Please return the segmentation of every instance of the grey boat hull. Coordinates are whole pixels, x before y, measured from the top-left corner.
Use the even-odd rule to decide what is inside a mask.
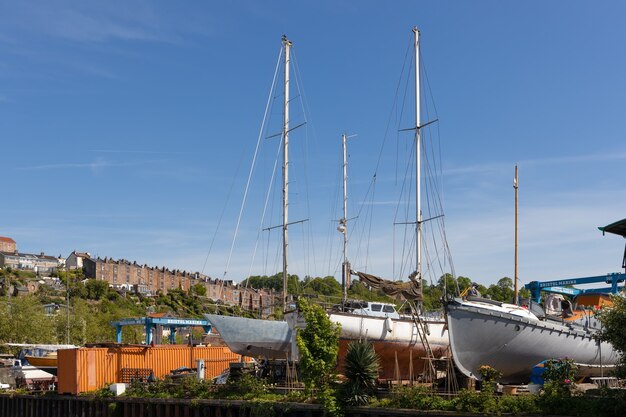
[[[271,359],[286,359],[291,354],[293,332],[286,321],[275,321],[244,318],[209,314],[204,314],[205,318],[214,326],[230,350],[238,354],[253,357],[261,357]]]
[[[618,356],[612,346],[605,342],[600,343],[593,336],[595,332],[552,321],[546,321],[513,315],[468,303],[453,301],[446,305],[448,328],[451,350],[456,366],[467,376],[480,379],[479,366],[488,365],[503,373],[500,383],[525,383],[529,381],[532,368],[543,360],[554,358],[571,358],[579,365],[579,376],[606,376],[616,363]]]

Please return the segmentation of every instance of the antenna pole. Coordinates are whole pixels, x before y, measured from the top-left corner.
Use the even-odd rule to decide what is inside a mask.
[[[421,190],[421,147],[420,116],[420,78],[419,63],[420,59],[419,46],[419,31],[417,27],[413,28],[414,37],[415,59],[415,114],[416,138],[415,143],[416,165],[416,263],[417,279],[421,280],[422,276],[422,229]]]
[[[347,138],[345,132],[342,136],[343,162],[343,217],[340,221],[339,231],[343,234],[343,252],[342,275],[343,303],[345,303],[347,299],[347,292],[350,285],[350,268],[347,253],[347,247],[348,243],[347,238],[347,157],[346,144]]]
[[[292,43],[284,34],[282,40],[285,49],[284,62],[284,108],[283,131],[283,164],[282,168],[283,178],[283,224],[282,228],[283,234],[283,287],[282,302],[283,312],[287,307],[288,265],[288,174],[288,163],[289,109],[289,80],[290,50]]]
[[[514,273],[514,303],[519,306],[518,280],[518,167],[516,164],[515,169],[514,187],[515,193],[515,238]]]

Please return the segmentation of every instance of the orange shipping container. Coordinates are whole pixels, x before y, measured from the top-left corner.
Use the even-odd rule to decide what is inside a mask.
[[[83,348],[62,350],[58,350],[58,392],[72,394],[96,390],[114,382],[122,382],[122,372],[136,372],[140,376],[142,369],[144,373],[151,371],[155,378],[162,378],[173,370],[182,367],[196,368],[196,359],[205,359],[205,379],[213,378],[225,370],[231,362],[237,362],[241,360],[241,356],[234,353],[226,347],[193,347],[177,345],[160,345],[162,346],[93,348]]]

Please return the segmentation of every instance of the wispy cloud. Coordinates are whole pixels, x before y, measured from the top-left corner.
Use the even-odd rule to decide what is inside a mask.
[[[91,162],[64,163],[48,164],[37,165],[17,168],[19,170],[45,170],[68,169],[87,169],[94,172],[102,170],[109,167],[127,167],[150,164],[157,163],[163,163],[164,160],[141,161],[119,162],[111,162],[99,158]]]
[[[160,19],[149,6],[138,3],[111,5],[107,4],[83,2],[70,4],[62,2],[52,5],[47,2],[42,2],[35,5],[23,5],[13,12],[21,17],[17,25],[28,26],[29,31],[36,30],[48,36],[53,36],[79,42],[105,42],[115,40],[163,42],[180,43],[180,37],[166,28],[165,22]]]
[[[112,165],[107,162],[101,160],[85,163],[69,163],[47,164],[16,168],[22,170],[40,170],[63,169],[88,169],[95,170],[110,166]]]

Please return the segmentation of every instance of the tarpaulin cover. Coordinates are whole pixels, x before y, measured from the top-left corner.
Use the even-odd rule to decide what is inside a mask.
[[[413,274],[410,276],[411,280],[406,282],[400,281],[392,281],[383,279],[370,274],[356,271],[352,271],[352,274],[358,276],[363,283],[377,289],[381,289],[386,294],[392,296],[400,296],[407,300],[422,300],[422,294],[420,284]]]

